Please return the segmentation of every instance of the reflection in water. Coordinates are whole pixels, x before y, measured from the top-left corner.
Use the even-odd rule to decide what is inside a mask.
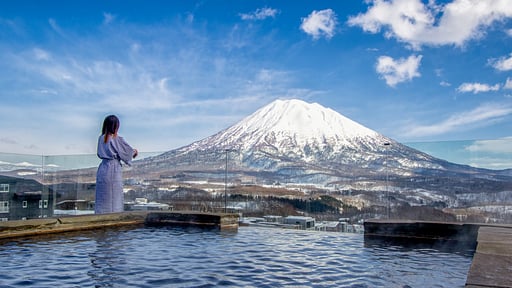
[[[451,240],[429,239],[425,238],[415,239],[407,237],[391,237],[370,235],[372,236],[365,235],[364,242],[364,246],[370,248],[398,249],[405,252],[412,250],[414,251],[431,250],[439,252],[453,253],[463,255],[472,258],[476,250],[477,243],[475,240],[461,241]]]
[[[117,273],[123,271],[116,271],[116,267],[121,267],[127,263],[123,255],[123,250],[120,246],[122,243],[121,238],[127,233],[121,233],[117,231],[99,230],[93,239],[92,244],[94,250],[88,255],[91,263],[91,268],[87,273],[93,280],[96,287],[111,287],[114,283],[119,284],[123,278],[117,277]]]
[[[28,285],[44,287],[199,287],[229,286],[234,287],[431,287],[463,287],[471,261],[471,255],[465,254],[448,253],[432,249],[405,249],[399,246],[383,246],[365,247],[362,235],[248,227],[241,227],[237,233],[180,228],[148,228],[143,227],[130,230],[98,230],[56,237],[0,243],[0,260],[3,265],[0,286],[11,286]]]

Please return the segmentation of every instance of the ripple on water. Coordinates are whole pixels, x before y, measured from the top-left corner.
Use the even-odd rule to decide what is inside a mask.
[[[241,227],[237,233],[178,228],[139,228],[132,230],[100,230],[55,237],[0,243],[0,258],[3,276],[0,280],[0,286],[77,287],[168,287],[274,287],[278,286],[311,287],[463,287],[471,261],[471,255],[462,255],[442,252],[431,249],[404,249],[398,246],[376,247],[364,247],[363,235],[248,227]]]

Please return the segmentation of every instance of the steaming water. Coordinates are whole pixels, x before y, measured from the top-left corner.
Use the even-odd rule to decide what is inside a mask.
[[[1,268],[0,287],[34,286],[41,287],[267,287],[463,287],[471,261],[471,255],[447,253],[429,249],[406,249],[398,247],[364,247],[363,235],[357,234],[345,234],[330,232],[316,232],[253,227],[240,227],[238,232],[225,232],[178,228],[157,228],[142,227],[129,230],[104,230],[60,235],[35,239],[0,243],[0,258]]]

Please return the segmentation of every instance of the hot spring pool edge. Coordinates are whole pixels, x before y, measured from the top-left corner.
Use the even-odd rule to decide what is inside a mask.
[[[70,216],[66,216],[54,218],[48,218],[10,221],[0,222],[0,239],[4,239],[35,236],[49,234],[114,227],[136,225],[161,226],[193,226],[209,228],[221,230],[238,230],[238,214],[228,213],[207,213],[191,211],[174,211],[170,212],[150,211],[131,211],[116,213]]]

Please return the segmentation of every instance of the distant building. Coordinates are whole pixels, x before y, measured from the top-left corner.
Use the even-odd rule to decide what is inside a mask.
[[[321,231],[338,232],[343,232],[342,230],[343,228],[341,222],[337,221],[323,221],[320,223],[315,223],[315,230]]]
[[[283,224],[283,217],[281,216],[271,215],[267,215],[265,216],[264,217],[265,221],[271,223],[276,223]]]
[[[301,216],[288,216],[286,217],[285,217],[283,222],[284,224],[301,226],[299,227],[302,229],[313,229],[315,226],[315,219],[311,217]]]
[[[124,205],[124,209],[127,211],[141,211],[160,210],[173,210],[173,207],[167,204],[154,202],[150,202],[145,198],[137,198],[136,197],[135,202],[125,202]]]
[[[94,201],[79,199],[77,200],[71,199],[69,200],[64,200],[59,202],[55,204],[55,209],[64,210],[76,210],[85,211],[89,210],[94,211],[94,205],[95,205]]]
[[[53,191],[48,187],[32,179],[26,179],[13,177],[3,176],[0,175],[0,221],[17,220],[52,217],[53,216],[54,200]]]

